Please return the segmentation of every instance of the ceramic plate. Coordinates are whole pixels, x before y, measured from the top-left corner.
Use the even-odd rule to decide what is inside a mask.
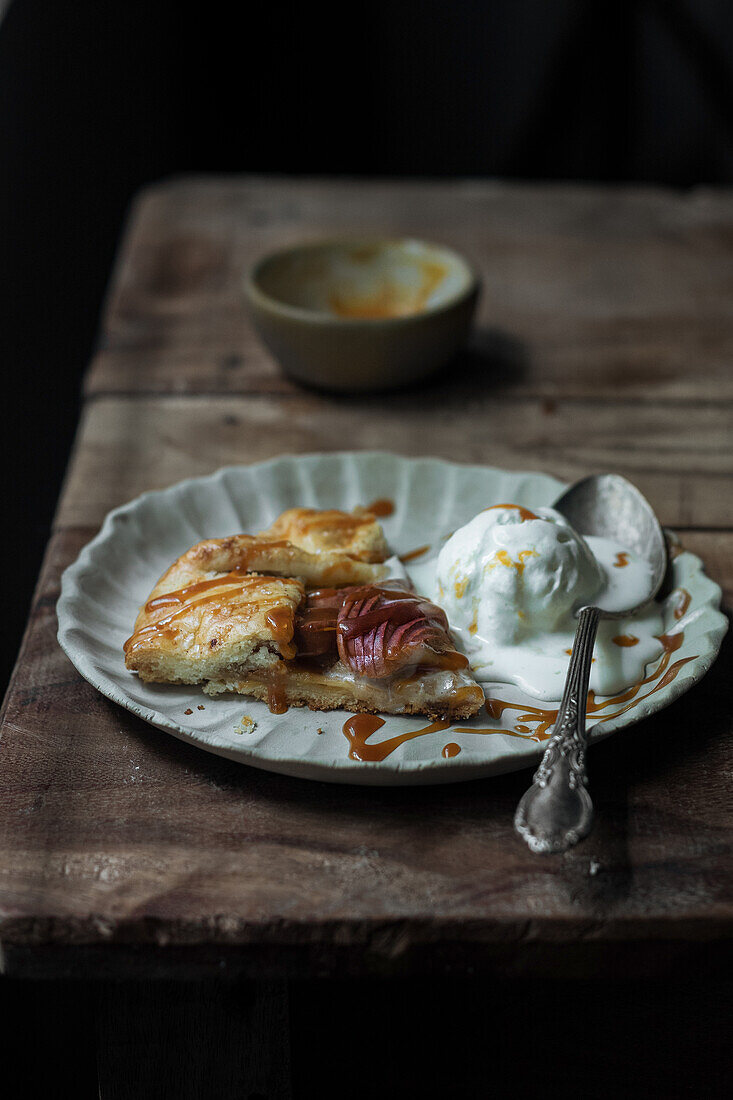
[[[293,707],[283,716],[271,715],[265,704],[239,696],[208,697],[192,686],[146,685],[125,669],[122,650],[138,611],[159,576],[183,552],[200,539],[265,529],[282,510],[296,505],[346,509],[384,497],[394,502],[394,513],[382,521],[394,552],[402,555],[440,540],[487,505],[506,500],[532,507],[551,504],[565,486],[549,476],[377,453],[343,453],[284,457],[253,466],[225,468],[208,477],[188,480],[162,491],[148,493],[109,514],[101,530],[64,574],[58,608],[59,642],[81,674],[103,694],[155,726],[202,748],[253,766],[290,775],[336,782],[391,785],[448,782],[492,775],[536,764],[543,751],[543,739],[554,716],[551,708],[504,684],[489,688],[494,714],[426,733],[421,718],[391,718],[368,740],[369,750],[356,750],[344,732],[345,712],[315,712]],[[666,706],[704,675],[717,653],[728,622],[719,610],[721,589],[704,575],[700,559],[683,551],[672,558],[672,585],[662,604],[666,635],[674,640],[662,660],[647,668],[646,681],[622,699],[607,701],[589,719],[594,740],[629,725]],[[242,721],[245,714],[256,723],[251,733]],[[382,759],[355,759],[358,753]]]

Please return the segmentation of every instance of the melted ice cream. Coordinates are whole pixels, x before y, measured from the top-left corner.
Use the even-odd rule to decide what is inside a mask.
[[[456,640],[468,657],[477,680],[514,683],[528,694],[544,700],[560,700],[576,626],[575,611],[586,603],[597,603],[608,611],[637,606],[649,591],[649,566],[636,554],[608,539],[580,536],[560,514],[549,508],[526,509],[513,505],[497,505],[483,511],[446,541],[436,559],[409,565],[409,574],[415,589],[444,607]],[[599,695],[613,695],[641,678],[648,663],[661,655],[663,647],[656,636],[664,630],[658,606],[622,620],[601,620],[591,669],[590,688]]]

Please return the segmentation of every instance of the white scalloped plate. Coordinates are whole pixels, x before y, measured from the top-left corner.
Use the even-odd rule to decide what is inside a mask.
[[[551,504],[564,486],[547,476],[371,452],[282,457],[252,466],[225,468],[208,477],[187,480],[165,490],[147,493],[108,515],[101,530],[64,574],[58,608],[59,642],[80,673],[103,694],[155,726],[208,751],[264,769],[300,777],[344,783],[391,785],[449,782],[493,775],[533,765],[540,759],[544,746],[535,738],[542,722],[532,714],[538,703],[506,684],[489,689],[489,695],[511,703],[496,722],[484,716],[459,725],[467,732],[438,731],[404,741],[380,763],[350,759],[350,745],[342,729],[348,714],[292,708],[283,716],[271,715],[265,704],[239,696],[206,697],[195,686],[147,685],[125,669],[122,650],[138,611],[157,579],[176,557],[200,539],[261,530],[283,510],[296,505],[348,509],[381,497],[394,500],[395,513],[383,521],[387,538],[398,555],[439,540],[489,504],[507,500],[530,506]],[[685,551],[672,561],[673,591],[662,604],[666,633],[685,634],[660,687],[660,676],[641,689],[628,708],[616,705],[605,709],[610,718],[593,726],[593,741],[665,707],[702,677],[715,659],[728,622],[719,609],[721,589],[704,574],[700,559]],[[426,724],[419,718],[390,718],[368,743],[378,743],[418,729]],[[243,733],[239,724],[245,713],[257,722],[253,733]],[[448,743],[458,744],[461,753],[446,760],[441,752]]]

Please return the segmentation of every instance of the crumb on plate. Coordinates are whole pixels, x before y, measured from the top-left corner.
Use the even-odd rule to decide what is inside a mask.
[[[234,727],[234,731],[239,734],[252,733],[257,725],[256,721],[251,718],[250,716],[245,714],[242,717],[238,725]]]

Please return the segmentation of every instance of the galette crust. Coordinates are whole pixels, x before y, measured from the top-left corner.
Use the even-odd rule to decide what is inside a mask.
[[[267,531],[261,533],[263,537],[283,538],[312,553],[321,553],[334,550],[338,550],[362,561],[374,563],[382,562],[390,555],[381,526],[369,509],[358,507],[351,512],[305,508],[294,508],[283,512]]]
[[[227,538],[203,540],[182,555],[160,579],[153,594],[179,587],[206,571],[227,572],[234,570],[297,578],[308,587],[326,586],[337,587],[367,583],[377,583],[386,576],[386,569],[380,565],[357,560],[343,551],[335,549],[312,552],[284,538],[264,534],[257,536],[238,534]]]
[[[366,679],[350,676],[339,661],[333,668],[320,670],[300,667],[297,661],[282,675],[254,672],[244,673],[242,677],[210,681],[204,687],[204,692],[212,696],[225,692],[234,692],[268,702],[274,686],[279,698],[288,706],[308,707],[312,710],[344,709],[353,712],[425,715],[432,719],[466,720],[476,714],[485,703],[483,689],[467,674],[461,671],[448,672],[428,671],[420,676],[382,686]]]

